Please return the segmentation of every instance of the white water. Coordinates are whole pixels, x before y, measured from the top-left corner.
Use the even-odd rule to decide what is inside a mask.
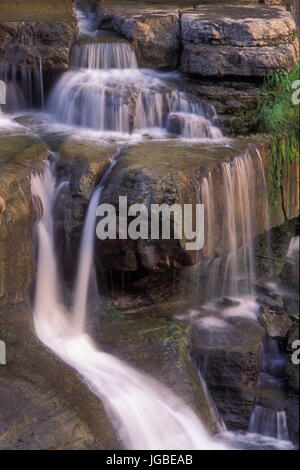
[[[75,44],[72,49],[70,60],[70,67],[73,69],[100,69],[104,70],[113,69],[137,69],[138,67],[135,55],[130,45],[126,43],[114,43],[98,42],[100,43],[84,44]]]
[[[289,436],[286,413],[283,407],[282,399],[276,397],[276,392],[272,401],[272,408],[269,407],[269,403],[265,404],[259,397],[260,401],[256,403],[253,409],[248,429],[250,433],[256,433],[281,440],[289,441]],[[263,346],[263,354],[262,363],[257,386],[257,395],[260,396],[260,391],[262,388],[262,395],[266,384],[269,390],[277,392],[285,389],[285,374],[286,360],[285,353],[280,346],[279,342],[275,339],[267,338]]]
[[[177,92],[162,79],[163,74],[147,70],[139,70],[134,52],[129,43],[119,42],[101,42],[97,35],[98,42],[75,44],[72,50],[70,64],[70,70],[63,75],[54,88],[48,100],[47,108],[57,121],[72,126],[80,126],[102,132],[116,132],[124,135],[143,132],[156,136],[158,129],[166,133],[168,128],[173,128],[169,131],[185,139],[208,139],[212,141],[223,139],[223,133],[210,121],[211,116],[215,120],[215,112],[211,106],[208,114],[201,103],[184,93]],[[87,19],[81,12],[77,11],[80,33],[84,35],[95,36],[97,32],[91,18]],[[175,119],[180,120],[175,131],[170,122]]]
[[[237,297],[240,292],[251,294],[255,277],[254,258],[254,239],[256,223],[256,217],[255,210],[257,206],[257,197],[261,200],[263,219],[260,223],[266,231],[269,227],[268,202],[266,183],[263,164],[260,153],[257,151],[252,153],[246,152],[228,162],[222,162],[220,166],[223,201],[223,214],[217,214],[215,200],[218,194],[215,187],[215,182],[211,173],[202,179],[200,187],[200,197],[205,209],[206,228],[205,245],[202,251],[202,255],[210,260],[205,264],[202,260],[202,265],[198,270],[197,276],[204,276],[206,299],[209,300],[227,295]],[[222,239],[225,244],[223,250],[228,253],[222,257],[214,256],[212,250],[213,244],[211,238],[214,234],[217,221],[219,221]],[[258,187],[260,194],[255,194]]]
[[[124,447],[130,449],[219,449],[225,446],[214,443],[195,413],[169,390],[154,380],[135,370],[116,358],[99,350],[88,335],[78,328],[78,319],[70,314],[61,304],[57,281],[57,271],[53,238],[53,210],[56,195],[55,180],[49,163],[47,163],[44,175],[32,175],[32,194],[40,198],[43,204],[44,212],[37,226],[39,251],[35,301],[34,308],[34,326],[39,339],[65,362],[78,371],[92,391],[102,400],[113,422]],[[84,278],[91,270],[91,257],[89,251],[93,253],[93,243],[89,237],[85,239],[86,245],[80,254],[89,260],[79,264],[79,269],[85,271]],[[98,198],[99,188],[88,212],[85,227],[91,227],[95,218],[94,203]],[[82,299],[77,304],[83,307],[82,318],[84,323],[86,305],[83,305],[88,285],[86,281],[80,286]],[[82,278],[78,273],[78,282]]]

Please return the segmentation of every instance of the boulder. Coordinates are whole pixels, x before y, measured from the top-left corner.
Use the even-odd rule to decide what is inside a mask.
[[[97,315],[97,323],[95,336],[101,345],[101,349],[118,357],[141,372],[147,374],[162,384],[166,386],[192,408],[200,418],[208,431],[214,434],[218,431],[218,424],[214,415],[208,405],[207,400],[189,351],[191,328],[188,323],[173,319],[174,305],[163,304],[158,306],[153,303],[145,306],[145,302],[141,307],[136,303],[135,294],[130,297],[131,309],[129,314],[128,309],[128,298],[125,306],[121,309],[122,301],[122,295],[117,302],[108,302],[103,305],[103,300],[99,306],[95,305],[94,310]]]
[[[1,2],[0,13],[0,64],[2,65],[30,69],[35,67],[39,68],[39,59],[41,59],[42,66],[44,71],[50,70],[62,71],[68,68],[70,50],[73,42],[76,29],[76,21],[72,12],[72,2],[69,0],[51,0],[43,5],[38,0],[31,0],[26,3],[26,8],[21,1],[17,4],[13,4],[9,1],[5,0]]]
[[[264,329],[254,321],[242,317],[230,317],[226,319],[217,311],[213,316],[210,312],[207,317],[200,316],[193,322],[191,346],[191,354],[198,364],[202,375],[220,413],[229,430],[247,430],[253,406],[256,400],[256,385],[260,370],[262,346],[264,335]]]
[[[177,67],[180,41],[179,35],[180,31],[179,20],[179,9],[173,6],[160,6],[142,3],[135,4],[131,2],[117,2],[113,4],[108,1],[102,1],[99,16],[99,27],[105,29],[113,30],[128,39],[132,44],[140,67],[147,67],[163,69],[173,69]]]
[[[291,328],[292,324],[291,320],[287,314],[279,314],[273,313],[264,309],[265,311],[261,313],[259,319],[262,324],[266,329],[267,332],[270,337],[282,340],[285,340]]]
[[[200,194],[199,185],[208,176],[214,187],[210,196],[213,200],[214,210],[209,223],[205,225],[205,243],[201,252],[185,249],[186,239],[155,240],[147,239],[133,240],[129,239],[96,241],[96,250],[104,269],[120,271],[159,271],[190,266],[203,261],[229,254],[229,236],[225,236],[228,230],[228,209],[224,195],[226,191],[222,169],[222,163],[232,162],[234,158],[246,154],[251,155],[255,176],[252,183],[255,187],[253,230],[254,236],[265,232],[268,223],[266,197],[266,188],[262,172],[262,163],[266,173],[273,158],[270,150],[272,139],[266,136],[255,137],[248,139],[241,139],[231,142],[231,146],[220,145],[211,147],[204,144],[187,144],[176,142],[146,142],[130,147],[122,152],[115,167],[110,175],[102,195],[102,202],[113,204],[118,210],[119,196],[127,196],[128,206],[134,203],[143,203],[147,208],[150,215],[151,204],[192,204],[199,203]],[[239,247],[242,242],[241,206],[235,202],[237,241]],[[270,224],[279,225],[284,219],[280,205]],[[254,142],[261,153],[261,159],[256,150],[255,145],[248,142]],[[294,209],[296,216],[298,210],[296,205]]]
[[[271,75],[282,70],[290,71],[296,66],[298,55],[298,43],[296,25],[291,15],[284,7],[276,6],[252,5],[199,5],[194,11],[181,13],[181,29],[183,50],[181,58],[181,68],[183,72],[204,76],[262,76]]]

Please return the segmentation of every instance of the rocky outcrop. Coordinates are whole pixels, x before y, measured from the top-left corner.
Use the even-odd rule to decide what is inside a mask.
[[[274,74],[282,70],[291,71],[296,65],[298,54],[298,46],[296,26],[291,14],[283,7],[276,6],[250,5],[204,5],[200,5],[192,12],[183,12],[181,18],[181,29],[183,50],[181,60],[181,68],[183,72],[205,76],[262,76]]]
[[[191,352],[199,367],[201,373],[220,413],[225,423],[230,430],[247,430],[252,410],[256,397],[256,385],[260,369],[262,346],[264,335],[264,329],[252,320],[240,317],[236,317],[230,311],[230,307],[224,311],[208,312],[205,317],[205,311],[199,312],[199,316],[194,316],[192,334]],[[236,312],[240,309],[237,305]]]
[[[7,354],[6,365],[1,367],[0,384],[0,450],[74,450],[119,449],[119,444],[110,421],[107,416],[102,404],[79,378],[75,372],[56,358],[53,354],[40,343],[32,330],[32,315],[31,308],[25,304],[19,304],[18,307],[12,308],[8,311],[0,310],[0,340],[5,341]]]
[[[49,148],[39,140],[31,137],[10,135],[6,136],[0,135],[0,304],[21,301],[24,297],[25,290],[33,278],[35,269],[33,253],[32,232],[32,225],[35,218],[41,214],[41,205],[36,201],[32,201],[30,186],[30,176],[33,171],[43,171],[43,161],[49,157]]]
[[[109,178],[102,196],[102,202],[108,202],[118,207],[119,195],[128,197],[128,206],[134,203],[143,203],[148,209],[150,215],[150,204],[194,204],[200,200],[200,185],[204,178],[210,176],[214,188],[210,203],[214,205],[214,216],[210,222],[209,233],[205,234],[206,243],[200,254],[195,251],[186,251],[185,246],[186,240],[155,240],[151,239],[127,240],[97,240],[97,252],[104,268],[120,271],[163,270],[173,267],[191,266],[201,261],[228,254],[229,250],[229,238],[226,234],[228,229],[228,215],[224,198],[226,192],[224,178],[221,168],[222,163],[231,161],[240,155],[250,152],[256,175],[252,183],[255,187],[255,219],[252,226],[254,236],[264,232],[267,227],[266,202],[266,192],[261,165],[262,161],[266,173],[272,161],[272,137],[261,136],[250,139],[242,139],[232,142],[232,147],[207,147],[201,144],[187,145],[169,142],[162,143],[154,142],[143,143],[132,147],[122,153]],[[280,225],[286,218],[280,203],[272,215],[271,225]],[[237,244],[242,243],[242,228],[240,206],[236,200],[235,212],[237,219]],[[298,216],[299,205],[295,204],[288,215]],[[261,160],[255,149],[255,145],[248,143],[254,141],[261,153]],[[290,173],[290,178],[294,178],[295,170]],[[295,169],[300,161],[295,159]],[[271,186],[272,182],[267,183]]]
[[[147,67],[163,69],[172,69],[176,68],[178,63],[179,43],[179,13],[177,8],[153,7],[143,4],[134,5],[131,3],[122,2],[114,5],[110,2],[105,1],[101,3],[101,9],[99,15],[99,27],[106,29],[112,30],[122,35],[132,43],[140,67]]]
[[[94,190],[108,166],[111,160],[118,152],[117,145],[107,145],[94,143],[90,141],[78,140],[69,138],[58,146],[59,159],[57,161],[57,173],[58,181],[68,181],[68,184],[63,187],[56,209],[56,222],[58,234],[57,241],[60,262],[68,280],[74,276],[74,266],[76,263],[74,259],[76,255],[82,231],[86,210]]]
[[[51,0],[44,4],[35,0],[26,1],[26,7],[23,1],[17,3],[4,0],[0,6],[0,79],[5,81],[7,88],[7,111],[13,111],[22,108],[26,105],[31,107],[44,104],[44,95],[47,91],[54,74],[57,74],[68,69],[70,52],[76,33],[76,21],[73,16],[71,0]]]
[[[152,304],[147,306],[143,302],[140,309],[135,294],[130,298],[131,308],[127,302],[123,303],[122,298],[115,302],[94,306],[97,312],[98,324],[95,328],[95,337],[101,345],[101,349],[118,357],[137,369],[157,380],[171,390],[196,412],[208,431],[214,434],[218,431],[217,422],[209,407],[195,367],[191,358],[189,348],[191,328],[188,323],[173,319],[175,305],[162,304],[158,305]]]

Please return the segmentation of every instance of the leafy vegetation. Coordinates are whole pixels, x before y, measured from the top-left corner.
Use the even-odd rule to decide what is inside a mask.
[[[299,61],[297,67],[290,73],[283,71],[271,77],[266,78],[262,87],[263,95],[257,116],[257,122],[258,126],[262,131],[270,133],[276,136],[289,134],[293,134],[298,137],[299,129],[299,105],[295,105],[292,100],[292,96],[295,91],[292,87],[292,85],[295,81],[300,79],[300,63]]]

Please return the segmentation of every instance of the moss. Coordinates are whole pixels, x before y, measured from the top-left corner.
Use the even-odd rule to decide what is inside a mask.
[[[269,178],[269,209],[271,213],[275,212],[278,207],[279,203],[278,197],[282,188],[283,180],[283,176],[285,165],[289,163],[293,163],[295,159],[299,159],[299,137],[293,132],[288,133],[275,136],[274,135],[268,174]]]

